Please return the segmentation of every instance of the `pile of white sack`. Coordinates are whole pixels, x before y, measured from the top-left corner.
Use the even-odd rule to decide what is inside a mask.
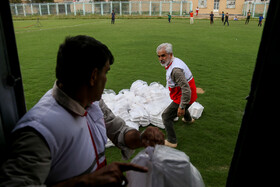
[[[127,125],[134,128],[138,130],[140,125],[144,127],[151,124],[160,128],[164,129],[164,127],[161,116],[163,112],[166,108],[172,101],[169,96],[169,90],[162,85],[158,83],[154,82],[149,85],[144,81],[138,80],[133,82],[130,89],[123,89],[117,94],[112,90],[105,89],[102,98],[107,105],[112,111],[115,115],[121,117],[125,121]],[[189,109],[190,112],[193,118],[198,119],[201,115],[204,108],[199,103],[195,102]]]

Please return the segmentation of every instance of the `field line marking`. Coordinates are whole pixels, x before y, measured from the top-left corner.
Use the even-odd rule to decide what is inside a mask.
[[[62,26],[50,28],[35,30],[29,30],[14,32],[17,34],[32,32],[36,32],[48,30],[62,29],[67,28],[76,27],[86,25],[93,24],[91,23],[82,23],[84,24],[79,24],[66,26]]]

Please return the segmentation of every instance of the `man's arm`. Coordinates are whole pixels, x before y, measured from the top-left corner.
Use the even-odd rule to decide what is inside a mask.
[[[185,77],[183,70],[179,68],[174,68],[172,71],[171,76],[172,80],[179,86],[180,86],[182,95],[181,98],[181,102],[178,108],[177,115],[178,117],[186,115],[185,114],[185,112],[187,104],[190,102],[191,96],[191,90],[189,85]]]
[[[53,187],[91,187],[89,186],[96,187],[100,187],[105,186],[103,187],[108,187],[113,186],[111,187],[120,186],[125,186],[129,183],[128,182],[124,174],[122,173],[131,170],[141,172],[146,172],[149,170],[145,167],[143,167],[135,164],[129,163],[119,163],[115,162],[115,163],[110,164],[92,173],[74,177],[65,181],[58,183],[52,186]]]
[[[191,97],[191,90],[187,80],[182,69],[178,68],[174,68],[171,74],[171,77],[174,82],[179,86],[180,86],[182,93],[181,99],[180,108],[186,108],[186,105],[189,104]]]
[[[13,135],[14,140],[11,146],[11,153],[8,160],[4,163],[0,170],[0,186],[29,186],[46,187],[44,183],[49,173],[51,166],[51,157],[49,149],[47,144],[38,132],[33,129],[29,127],[27,127],[17,131]],[[128,163],[112,163],[92,173],[82,175],[71,178],[56,184],[52,186],[57,187],[96,186],[120,186],[124,180],[127,185],[127,180],[123,173],[124,172],[130,170],[138,171],[143,172],[147,172],[147,168],[139,166],[134,164]]]
[[[8,158],[6,162],[2,166],[0,170],[0,186],[13,186],[42,185],[44,183],[48,175],[51,165],[51,156],[49,148],[45,140],[41,137],[37,131],[30,127],[26,127],[13,133],[12,137],[13,141],[10,148],[11,150]]]
[[[142,134],[138,131],[126,125],[124,120],[119,117],[114,115],[112,111],[106,105],[102,99],[99,104],[101,109],[104,114],[104,118],[106,126],[107,131],[107,135],[112,142],[117,146],[123,150],[134,149],[145,146],[146,147],[150,145],[150,146],[154,146],[156,144],[164,144],[164,135],[158,128],[154,127],[150,127],[146,128],[146,130],[142,132]]]

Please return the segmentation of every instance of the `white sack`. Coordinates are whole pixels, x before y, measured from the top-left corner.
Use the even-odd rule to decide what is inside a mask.
[[[129,89],[122,89],[117,95],[113,90],[105,89],[102,98],[107,105],[112,111],[115,115],[120,117],[130,126],[136,129],[139,129],[139,125],[145,127],[151,124],[158,127],[163,129],[165,128],[163,124],[161,116],[163,112],[168,106],[172,101],[170,98],[168,89],[162,85],[156,82],[152,82],[149,86],[146,81],[138,80],[134,81]],[[193,118],[198,119],[201,115],[204,108],[200,103],[194,102],[189,108],[190,113]]]
[[[131,171],[127,171],[128,187],[182,187],[180,186],[189,187],[205,187],[202,177],[199,172],[191,163],[188,156],[183,152],[166,146],[160,145],[156,145],[155,148],[151,147],[148,147],[144,150],[140,152],[132,159],[131,163],[147,167],[149,172],[145,173]]]
[[[188,108],[188,112],[189,111],[191,116],[195,119],[196,119],[200,118],[204,109],[204,108],[200,103],[196,102],[195,102]]]

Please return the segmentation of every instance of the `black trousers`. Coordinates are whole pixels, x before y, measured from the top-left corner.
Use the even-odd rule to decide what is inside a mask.
[[[227,19],[226,19],[224,23],[225,26],[226,22],[229,27],[229,23]]]
[[[250,16],[247,16],[247,18],[245,22],[245,24],[248,24],[250,19]]]
[[[177,116],[177,113],[179,106],[180,105],[173,102],[163,111],[162,116],[163,123],[165,127],[167,138],[167,140],[171,143],[177,143],[176,134],[174,128],[174,118],[178,117]],[[190,106],[191,105],[187,105],[185,111],[184,119],[187,121],[191,121],[192,119],[188,110],[188,109]]]

